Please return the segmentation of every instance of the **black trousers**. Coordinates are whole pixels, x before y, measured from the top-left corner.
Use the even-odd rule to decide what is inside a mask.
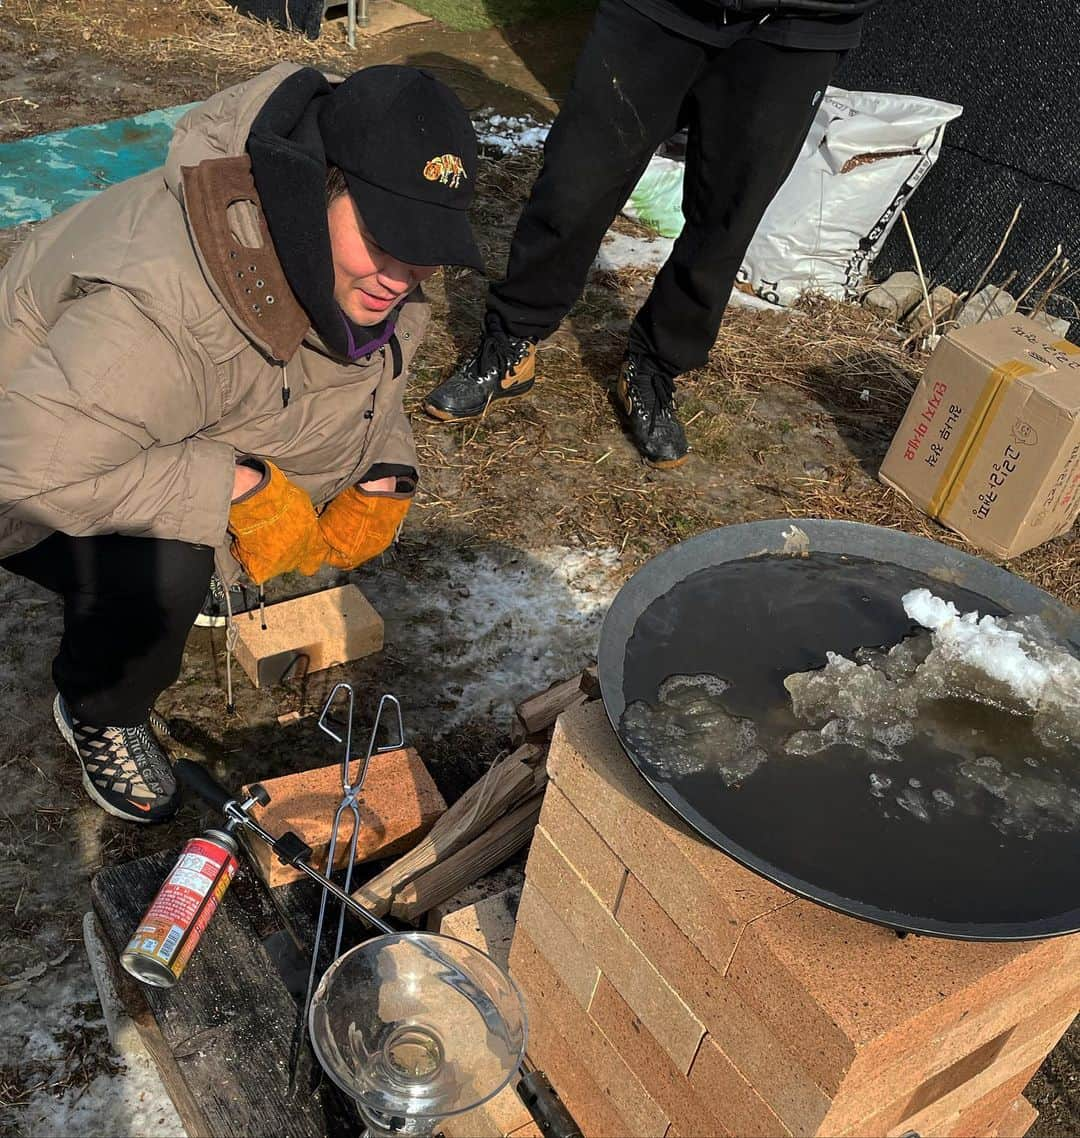
[[[571,88],[546,140],[544,164],[519,221],[511,248],[506,279],[492,286],[487,304],[514,336],[543,338],[554,330],[579,297],[604,234],[630,194],[659,144],[684,127],[688,128],[683,205],[685,226],[630,329],[630,347],[674,375],[703,365],[716,338],[725,306],[743,257],[765,209],[789,173],[812,122],[817,105],[843,53],[784,48],[745,37],[726,47],[709,46],[669,31],[619,0],[603,0],[578,62]]]
[[[64,631],[52,671],[56,687],[78,719],[99,726],[133,726],[145,721],[156,699],[178,677],[185,641],[206,594],[215,558],[212,548],[173,541],[113,535],[74,538],[56,532],[35,547],[1,560],[0,565],[61,595],[64,600]]]

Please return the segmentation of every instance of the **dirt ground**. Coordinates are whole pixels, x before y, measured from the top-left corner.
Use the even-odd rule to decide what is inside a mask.
[[[317,712],[332,682],[348,677],[368,699],[387,689],[402,696],[409,730],[448,798],[458,795],[508,743],[505,731],[509,703],[588,662],[605,603],[637,565],[674,542],[717,525],[778,516],[835,516],[897,527],[955,542],[878,485],[873,476],[921,366],[890,328],[860,308],[810,300],[788,315],[732,308],[709,364],[679,385],[694,454],[686,469],[664,474],[644,467],[616,423],[607,395],[631,314],[648,289],[648,273],[598,273],[561,330],[539,349],[542,380],[527,401],[494,407],[482,421],[449,429],[426,421],[415,404],[475,337],[484,282],[458,270],[433,279],[434,329],[418,360],[409,393],[423,470],[422,489],[399,546],[380,563],[353,575],[387,619],[387,650],[376,660],[261,692],[238,680],[237,715],[226,715],[220,634],[193,632],[180,681],[159,703],[182,741],[232,783],[333,761],[334,751],[307,718],[294,728],[277,726],[284,711]],[[7,931],[0,945],[0,1134],[172,1134],[176,1122],[111,1053],[80,938],[89,878],[100,866],[177,844],[198,830],[204,816],[190,803],[170,825],[145,830],[112,821],[85,800],[74,763],[51,725],[49,663],[62,619],[56,600],[27,583],[0,572],[0,766],[6,786],[0,809],[0,903]],[[457,89],[469,107],[548,118],[566,84],[585,18],[508,32],[458,33],[430,25],[388,33],[347,54],[338,18],[315,45],[263,30],[214,5],[15,2],[0,18],[0,140],[195,100],[288,54],[341,70],[378,61],[422,62]],[[535,153],[485,159],[475,220],[492,273],[501,272],[514,219],[538,165]],[[1051,1137],[1080,1131],[1080,1031],[1071,1031],[1027,1091],[1042,1113],[1033,1133]],[[1060,539],[1009,566],[1074,605],[1080,600],[1076,540]],[[0,263],[21,234],[0,230]]]

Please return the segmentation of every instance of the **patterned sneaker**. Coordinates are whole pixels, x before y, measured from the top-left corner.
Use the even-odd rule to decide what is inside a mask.
[[[194,620],[194,627],[224,627],[227,621],[226,587],[215,572],[211,577],[206,598],[200,612]],[[233,617],[256,608],[259,600],[256,589],[239,584],[228,586],[228,599]]]
[[[98,727],[83,723],[73,716],[62,696],[58,694],[54,703],[54,717],[61,733],[80,761],[84,788],[96,803],[113,816],[140,823],[158,822],[171,817],[177,810],[180,796],[171,765],[148,723],[133,727]]]
[[[534,341],[508,335],[497,316],[490,314],[485,321],[485,329],[475,352],[457,367],[447,380],[429,394],[423,404],[424,412],[441,421],[448,422],[480,416],[491,401],[523,395],[534,386],[536,346]]]
[[[649,464],[660,469],[676,468],[687,461],[689,448],[683,428],[677,417],[674,395],[674,380],[641,357],[629,353],[622,366],[616,385],[616,401],[632,437],[640,452]]]

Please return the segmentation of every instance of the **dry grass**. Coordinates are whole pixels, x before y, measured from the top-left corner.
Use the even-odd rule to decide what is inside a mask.
[[[41,0],[14,0],[5,8],[8,18],[37,38],[67,45],[74,49],[87,50],[134,70],[178,65],[194,73],[213,76],[216,81],[236,81],[286,59],[348,74],[360,64],[366,45],[360,42],[356,51],[347,48],[343,21],[326,21],[316,42],[241,14],[222,0],[180,0],[167,4],[138,4],[125,0],[103,0],[92,5],[76,0],[46,3]]]

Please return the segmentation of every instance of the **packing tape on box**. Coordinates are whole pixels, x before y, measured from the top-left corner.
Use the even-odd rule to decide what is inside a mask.
[[[1059,340],[1052,343],[1054,348],[1071,355],[1080,355],[1080,346],[1072,343],[1066,340]]]
[[[985,427],[992,422],[1012,381],[1019,377],[1040,370],[1033,365],[1017,360],[1009,360],[997,366],[991,373],[973,409],[967,425],[928,505],[928,516],[939,519],[962,487],[977,452],[976,444]]]

